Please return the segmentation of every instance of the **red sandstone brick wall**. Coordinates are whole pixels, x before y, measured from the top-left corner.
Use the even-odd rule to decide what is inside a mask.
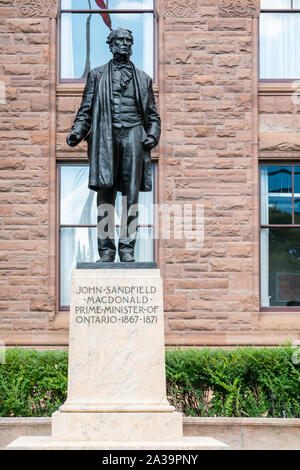
[[[218,1],[202,1],[201,18],[170,18],[165,20],[163,37],[164,51],[161,57],[161,79],[164,83],[165,95],[163,160],[166,189],[163,196],[167,201],[204,203],[204,245],[202,249],[189,249],[189,244],[184,241],[166,241],[164,249],[167,329],[170,338],[174,338],[174,342],[202,344],[226,344],[228,335],[236,338],[236,342],[243,342],[244,334],[257,330],[258,294],[254,278],[257,268],[254,261],[256,238],[253,229],[255,222],[253,208],[253,148],[252,109],[254,105],[253,96],[253,18],[218,18]]]
[[[259,99],[259,108],[260,116],[259,120],[260,142],[260,157],[265,159],[272,158],[284,160],[293,159],[299,159],[300,141],[300,104],[299,87],[297,92],[289,83],[282,87],[273,85],[274,90],[271,94],[262,87],[261,95]]]
[[[260,125],[261,157],[273,156],[276,139],[287,141],[295,159],[299,107],[292,107],[289,95],[279,96],[267,90],[260,97],[260,118],[258,123],[257,90],[257,18],[221,17],[217,0],[193,0],[191,9],[183,3],[183,15],[163,0],[157,2],[159,14],[158,35],[158,74],[156,86],[163,129],[159,152],[159,177],[158,202],[205,204],[204,244],[202,248],[182,240],[159,241],[159,260],[165,288],[166,340],[168,344],[195,345],[273,344],[300,338],[299,314],[266,314],[259,311],[258,216],[258,181],[257,126]],[[65,139],[79,105],[82,88],[57,85],[56,110],[51,109],[51,37],[50,20],[46,17],[20,17],[10,0],[0,1],[1,23],[0,47],[1,51],[0,78],[7,85],[7,103],[0,106],[1,117],[0,124],[0,215],[1,219],[0,258],[1,277],[0,286],[0,338],[12,344],[62,345],[68,342],[68,314],[55,310],[55,279],[50,276],[53,239],[49,238],[55,220],[49,199],[55,190],[52,158],[53,142],[49,133],[53,116],[56,120],[56,157],[57,161],[86,159],[86,145],[82,144],[74,150],[66,146]]]
[[[26,341],[30,342],[35,331],[47,330],[49,313],[54,312],[54,299],[48,294],[48,181],[49,133],[49,18],[16,18],[16,13],[10,1],[0,1],[0,80],[6,84],[6,104],[0,104],[0,211],[1,223],[0,246],[0,308],[1,314],[0,325],[1,339],[5,339],[13,333],[18,343],[19,332],[31,332]]]

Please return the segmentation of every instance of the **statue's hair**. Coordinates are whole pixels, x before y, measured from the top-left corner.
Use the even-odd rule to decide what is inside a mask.
[[[133,35],[131,30],[122,27],[118,27],[118,28],[112,30],[107,38],[106,44],[107,42],[110,46],[114,38],[116,33],[121,30],[121,31],[125,31],[129,33],[131,33],[130,34],[132,41],[132,45],[133,43]]]

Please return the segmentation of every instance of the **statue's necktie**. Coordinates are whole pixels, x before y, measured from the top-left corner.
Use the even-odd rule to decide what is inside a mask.
[[[122,64],[117,62],[113,62],[113,65],[115,69],[120,71],[121,73],[121,78],[120,85],[122,89],[125,89],[128,83],[132,77],[132,67],[130,63]]]

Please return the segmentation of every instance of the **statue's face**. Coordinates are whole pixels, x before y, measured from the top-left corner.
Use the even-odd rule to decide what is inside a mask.
[[[126,31],[117,31],[117,32],[112,42],[111,47],[111,51],[113,54],[130,55],[132,54],[132,37],[130,33]]]

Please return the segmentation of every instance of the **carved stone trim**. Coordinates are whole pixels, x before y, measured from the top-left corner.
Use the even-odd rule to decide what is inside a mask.
[[[12,2],[19,16],[30,17],[41,17],[56,18],[58,10],[58,0],[13,0]]]
[[[259,83],[258,88],[258,92],[260,96],[292,96],[296,92],[298,97],[298,90],[293,86],[293,82],[283,83],[270,82],[268,83]]]
[[[199,16],[199,4],[198,0],[162,0],[160,9],[158,6],[159,13],[163,18],[172,17],[176,17],[180,18],[189,17],[194,17]]]
[[[260,0],[219,0],[219,15],[222,17],[258,17],[260,10]]]
[[[269,151],[260,151],[259,154],[259,160],[262,161],[271,160],[269,161],[278,160],[282,160],[286,162],[293,160],[299,161],[300,159],[299,151],[277,151],[271,150]]]

